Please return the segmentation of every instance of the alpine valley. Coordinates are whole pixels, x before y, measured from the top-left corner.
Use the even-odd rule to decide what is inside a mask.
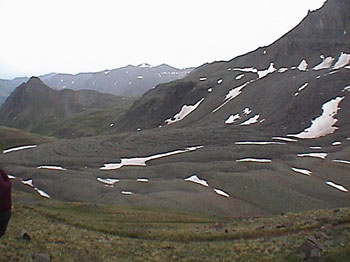
[[[59,200],[177,210],[229,217],[249,217],[275,215],[288,212],[298,212],[317,209],[349,207],[350,169],[350,30],[350,1],[328,0],[321,9],[311,12],[292,30],[270,45],[227,61],[201,65],[181,79],[159,84],[154,89],[142,84],[146,75],[132,70],[141,69],[166,77],[186,73],[173,69],[171,74],[168,66],[151,67],[146,65],[91,74],[65,75],[56,74],[30,79],[16,88],[0,108],[0,125],[25,130],[17,133],[26,138],[1,142],[3,152],[0,156],[0,163],[18,180],[45,196]],[[140,99],[125,97],[134,94],[135,89],[113,89],[114,83],[121,85],[115,75],[127,73],[137,82],[138,95],[149,89]],[[0,131],[9,134],[16,129],[4,128]],[[100,87],[94,90],[78,90],[83,88],[92,89],[93,85]],[[124,96],[111,95],[106,92]]]

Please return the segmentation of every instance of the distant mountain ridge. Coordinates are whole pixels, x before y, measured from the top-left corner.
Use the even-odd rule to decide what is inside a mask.
[[[38,77],[32,77],[26,82],[17,87],[0,108],[0,125],[22,129],[27,131],[31,131],[39,133],[46,133],[44,130],[49,128],[51,123],[56,123],[61,119],[67,119],[77,114],[85,112],[91,112],[88,110],[102,110],[107,109],[116,105],[121,105],[128,102],[120,97],[114,95],[101,93],[93,90],[81,90],[75,91],[67,89],[61,90],[54,90],[45,85]],[[82,124],[77,121],[77,125]],[[97,122],[97,119],[91,119]],[[57,124],[53,127],[57,128]]]
[[[122,96],[140,96],[148,90],[154,87],[158,84],[172,81],[177,79],[181,79],[193,70],[193,68],[178,69],[165,64],[154,66],[145,63],[137,66],[130,65],[115,69],[89,73],[69,74],[53,73],[44,75],[39,77],[45,84],[54,89],[60,90],[65,89],[78,90],[85,89],[94,90],[103,93],[107,93]],[[4,100],[20,84],[29,80],[29,78],[21,77],[10,80],[4,80],[0,79],[0,99]]]

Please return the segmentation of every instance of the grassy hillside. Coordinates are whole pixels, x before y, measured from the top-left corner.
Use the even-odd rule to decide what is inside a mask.
[[[0,126],[0,151],[1,151],[8,148],[13,147],[32,144],[40,144],[44,143],[53,142],[56,140],[55,138],[42,136],[17,129]]]
[[[321,261],[346,261],[350,256],[350,212],[349,208],[332,210],[321,210],[299,214],[287,214],[275,217],[232,220],[164,210],[146,210],[129,207],[104,206],[79,203],[67,203],[41,199],[37,196],[13,192],[14,204],[13,215],[6,234],[0,241],[0,261],[28,261],[31,256],[40,253],[49,254],[53,261],[300,261],[295,251],[308,236],[315,236],[324,247]],[[20,230],[25,230],[31,238],[30,242],[19,238]]]

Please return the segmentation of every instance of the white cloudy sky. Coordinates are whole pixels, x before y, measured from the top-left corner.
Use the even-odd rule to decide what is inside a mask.
[[[324,0],[218,0],[214,1],[184,0],[171,1],[167,0],[19,0],[0,0],[0,78],[37,75],[53,72],[74,73],[116,68],[130,64],[136,65],[145,62],[155,65],[166,63],[179,68],[199,65],[217,60],[226,60],[271,43],[298,24],[306,15],[309,9],[314,10],[322,6]]]

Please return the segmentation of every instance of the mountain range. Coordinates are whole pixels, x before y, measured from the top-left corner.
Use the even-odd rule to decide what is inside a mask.
[[[148,90],[156,86],[157,84],[171,81],[182,78],[195,68],[177,69],[166,64],[162,64],[157,66],[152,66],[149,64],[145,63],[137,66],[130,65],[115,69],[89,73],[80,73],[75,75],[69,74],[53,73],[40,76],[40,78],[45,84],[54,89],[59,90],[67,89],[76,90],[86,89],[93,90],[103,93],[107,93],[122,96],[140,96]],[[6,80],[0,79],[0,103],[6,99],[17,86],[30,79],[26,77],[22,77],[11,80]]]
[[[342,0],[328,0],[320,10],[309,12],[300,24],[272,44],[230,60],[204,64],[181,79],[158,85],[128,106],[109,127],[97,136],[65,139],[28,148],[13,149],[9,148],[0,155],[0,165],[4,165],[14,176],[32,186],[35,191],[60,200],[180,210],[231,217],[247,217],[273,215],[289,212],[298,212],[312,209],[331,208],[349,206],[350,124],[350,39],[348,35],[350,31],[350,2]],[[27,104],[20,98],[29,85],[44,85],[36,79],[32,79],[24,86],[18,87],[1,108],[2,124],[7,124],[26,112],[33,112],[34,103]],[[74,110],[67,106],[66,116]]]

